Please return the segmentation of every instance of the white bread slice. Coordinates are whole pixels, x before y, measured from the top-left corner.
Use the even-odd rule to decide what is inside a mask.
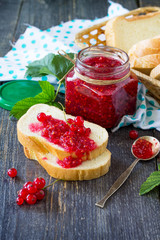
[[[48,115],[52,115],[55,119],[65,120],[63,111],[53,106],[51,106],[44,104],[36,104],[29,109],[26,114],[23,115],[19,120],[17,124],[17,133],[19,142],[23,145],[33,150],[37,151],[41,150],[45,155],[48,151],[49,152],[54,155],[59,159],[62,160],[66,157],[70,155],[73,157],[77,157],[76,156],[75,152],[71,153],[67,152],[66,150],[59,146],[48,141],[38,133],[31,132],[29,128],[29,124],[38,122],[37,118],[37,114],[41,112],[43,112]],[[91,129],[90,139],[94,140],[97,144],[97,148],[87,153],[85,153],[82,159],[85,160],[89,160],[95,158],[100,155],[105,151],[108,141],[108,132],[103,128],[96,124],[85,121],[84,122],[84,126]],[[66,114],[66,118],[70,118],[74,119],[74,117]]]
[[[158,65],[154,68],[152,70],[150,73],[150,77],[155,78],[155,79],[160,80],[160,64]]]
[[[107,45],[119,48],[127,52],[128,54],[129,49],[135,44],[140,41],[146,39],[151,38],[155,36],[160,34],[160,9],[156,7],[146,7],[144,8],[140,8],[132,11],[122,16],[119,16],[112,19],[107,22],[105,30],[106,43]]]
[[[98,178],[106,174],[109,170],[109,168],[111,164],[111,155],[110,151],[106,149],[101,155],[94,159],[82,162],[82,164],[76,167],[67,169],[62,167],[58,164],[57,163],[57,158],[53,155],[50,153],[48,153],[44,155],[42,151],[36,152],[30,150],[26,147],[24,147],[24,152],[27,158],[33,159],[38,161],[42,167],[46,170],[49,175],[55,178],[70,181],[85,180],[89,180],[93,179]]]

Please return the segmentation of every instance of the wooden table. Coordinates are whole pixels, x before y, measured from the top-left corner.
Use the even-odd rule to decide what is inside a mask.
[[[109,132],[109,142],[108,147],[112,154],[112,164],[108,174],[96,180],[79,182],[64,182],[60,181],[48,190],[45,199],[37,204],[32,206],[27,205],[19,206],[16,203],[17,192],[22,186],[24,182],[32,180],[37,176],[41,176],[45,178],[47,183],[51,183],[54,179],[50,178],[46,172],[37,162],[28,160],[24,155],[22,147],[17,139],[16,126],[16,121],[9,119],[9,111],[0,108],[0,159],[1,163],[0,174],[0,236],[2,240],[24,240],[57,239],[70,240],[74,239],[81,240],[100,240],[104,239],[115,240],[156,240],[160,239],[160,212],[159,189],[157,188],[145,196],[139,196],[139,190],[141,185],[146,179],[156,168],[156,160],[145,163],[140,162],[135,168],[128,180],[108,201],[104,209],[101,209],[95,206],[95,202],[101,199],[120,174],[132,163],[134,159],[131,154],[130,150],[133,140],[129,139],[129,131],[134,128],[132,126],[123,128],[114,133]],[[26,28],[25,23],[33,25],[41,29],[46,29],[50,27],[75,18],[86,19],[93,19],[96,17],[103,17],[107,15],[107,9],[109,5],[106,0],[61,0],[57,1],[45,0],[0,0],[0,57],[4,56],[10,49],[9,41],[16,41]],[[114,1],[121,3],[126,8],[130,10],[139,7],[150,5],[160,5],[159,1],[143,0],[139,1],[135,0],[125,1]],[[160,133],[154,130],[143,131],[138,129],[140,136],[145,135],[149,135],[154,136],[160,139]],[[12,179],[7,176],[7,170],[14,166],[18,171],[18,177]]]

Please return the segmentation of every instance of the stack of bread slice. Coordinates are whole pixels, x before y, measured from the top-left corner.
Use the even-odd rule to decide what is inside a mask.
[[[30,130],[30,124],[38,122],[37,117],[38,113],[42,112],[46,114],[46,115],[50,115],[54,118],[65,121],[69,118],[74,119],[74,117],[70,115],[64,115],[63,111],[55,107],[44,104],[36,104],[29,109],[19,120],[17,124],[17,133],[19,142],[23,145],[24,151],[27,158],[37,160],[42,167],[47,171],[49,175],[55,178],[66,180],[88,180],[92,179],[97,178],[104,175],[108,172],[111,162],[111,155],[110,150],[106,149],[108,141],[108,132],[103,128],[96,124],[84,121],[84,126],[91,129],[91,133],[89,138],[95,141],[97,147],[93,150],[84,154],[82,160],[83,160],[82,164],[76,167],[70,168],[64,168],[57,163],[58,159],[61,160],[68,156],[76,157],[75,152],[68,152],[60,146],[53,143],[42,137],[40,132],[35,132]]]

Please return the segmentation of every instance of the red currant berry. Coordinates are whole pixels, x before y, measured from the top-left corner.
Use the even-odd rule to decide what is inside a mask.
[[[28,188],[26,187],[30,184],[33,184],[33,182],[30,181],[26,182],[23,186],[23,188]]]
[[[85,133],[85,127],[81,126],[83,127],[79,126],[81,127],[78,127],[77,132],[81,134]]]
[[[25,200],[21,197],[17,197],[16,202],[18,205],[22,205],[24,201]]]
[[[18,197],[23,198],[25,201],[27,194],[28,196],[28,190],[25,188],[21,189],[18,191]]]
[[[37,200],[37,198],[35,194],[28,194],[26,198],[26,202],[30,205],[35,204]]]
[[[67,120],[68,124],[70,124],[74,123],[74,120],[70,118],[68,119]]]
[[[76,125],[81,126],[83,126],[84,122],[83,118],[81,116],[77,116],[76,118],[75,116],[75,121]]]
[[[39,189],[35,194],[37,198],[37,200],[42,200],[45,196],[45,192],[41,189]]]
[[[45,179],[43,178],[35,178],[34,181],[34,185],[38,186],[37,187],[37,189],[42,189],[45,185]]]
[[[132,139],[137,139],[138,137],[138,132],[135,130],[131,130],[129,133],[129,137]]]
[[[14,168],[10,168],[7,173],[8,173],[8,176],[12,177],[12,178],[16,176],[17,174],[17,170]]]
[[[38,121],[43,122],[44,122],[46,118],[46,114],[42,112],[40,113],[38,113],[37,118]]]
[[[85,136],[89,137],[88,136],[90,135],[91,131],[91,129],[90,128],[86,128],[85,132]]]
[[[77,130],[77,127],[74,123],[70,125],[70,130],[74,132]]]
[[[37,192],[37,187],[33,182],[32,184],[28,184],[26,190],[27,188],[28,193],[29,193],[33,194]]]

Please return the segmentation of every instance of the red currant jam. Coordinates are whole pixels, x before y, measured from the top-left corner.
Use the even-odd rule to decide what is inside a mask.
[[[80,160],[84,153],[87,153],[93,150],[97,147],[96,143],[91,139],[89,138],[91,131],[91,129],[84,126],[84,122],[83,118],[79,117],[79,116],[74,119],[68,119],[67,122],[57,119],[53,118],[51,115],[47,115],[43,113],[39,113],[37,117],[38,122],[37,123],[33,123],[29,125],[29,129],[33,132],[40,132],[41,136],[48,140],[48,141],[57,145],[61,147],[70,153],[75,152],[78,159],[73,158],[68,160],[64,159],[65,160],[63,164],[61,164],[61,161],[57,161],[61,166],[66,167],[64,165],[66,161],[70,162],[65,164],[68,169],[68,166],[73,167],[80,165],[82,161]]]
[[[143,159],[147,159],[152,157],[153,155],[152,147],[152,143],[144,139],[138,139],[135,144],[134,144],[132,148],[134,155],[138,158]]]
[[[66,89],[65,102],[66,112],[70,114],[75,115],[79,114],[86,120],[96,123],[106,128],[111,128],[117,125],[123,116],[127,114],[133,114],[135,110],[136,106],[137,89],[138,83],[136,76],[132,74],[128,75],[130,70],[128,56],[126,53],[119,49],[108,47],[90,47],[79,52],[75,65],[75,69],[68,74],[66,78]],[[99,80],[105,81],[106,84],[99,84],[93,82]],[[92,80],[92,84],[90,81],[84,80],[84,76],[85,77]],[[124,80],[120,81],[118,80],[124,77]],[[83,77],[83,80],[79,77]],[[108,81],[109,85],[106,83]],[[112,83],[109,82],[112,80]]]
[[[67,157],[66,157],[62,160],[57,160],[57,163],[64,168],[71,168],[76,167],[80,165],[81,165],[82,161],[80,158],[74,158],[71,156]]]

